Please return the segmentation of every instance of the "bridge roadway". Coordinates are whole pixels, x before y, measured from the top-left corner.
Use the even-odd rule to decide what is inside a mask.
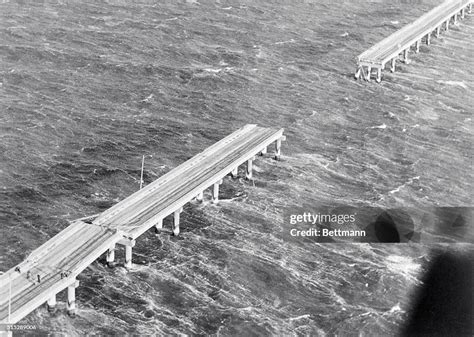
[[[9,322],[10,279],[11,281],[11,310],[10,322],[15,323],[60,291],[75,283],[75,276],[103,254],[106,249],[113,243],[121,239],[122,235],[114,232],[109,229],[76,221],[31,253],[25,261],[0,276],[0,322]],[[61,277],[61,273],[69,275]],[[16,271],[17,266],[20,271]],[[37,280],[40,275],[40,281]]]
[[[248,125],[241,129],[176,168],[149,185],[133,194],[129,197],[98,216],[93,223],[119,229],[127,233],[131,238],[135,239],[167,215],[181,207],[208,187],[218,182],[243,162],[247,161],[269,145],[282,137],[283,129],[279,130],[262,128],[254,125]]]
[[[366,51],[358,56],[358,67],[355,75],[357,79],[362,75],[366,80],[370,81],[372,69],[377,69],[377,81],[381,82],[381,73],[387,62],[391,61],[391,71],[394,72],[396,59],[403,52],[404,62],[408,64],[408,52],[411,46],[415,44],[415,51],[419,53],[419,48],[422,38],[425,37],[426,43],[430,45],[431,35],[435,30],[438,38],[442,27],[443,23],[448,31],[451,18],[455,24],[459,14],[463,19],[467,8],[471,14],[472,0],[447,0],[422,16],[413,22],[405,26],[393,34],[382,40]],[[363,67],[367,67],[367,72],[366,74]]]
[[[75,315],[75,289],[78,285],[76,276],[103,254],[107,252],[107,261],[113,263],[115,244],[123,244],[126,249],[125,265],[131,267],[131,249],[135,244],[135,239],[153,226],[161,229],[163,218],[174,213],[174,235],[179,234],[179,215],[184,204],[196,197],[202,200],[204,190],[213,185],[212,195],[214,203],[218,201],[218,187],[224,177],[230,173],[235,177],[239,166],[247,162],[246,173],[247,178],[252,178],[252,163],[258,153],[265,154],[269,145],[275,142],[275,156],[279,158],[281,141],[285,139],[282,129],[265,128],[254,125],[246,125],[200,153],[99,215],[91,221],[76,220],[69,226],[35,250],[21,263],[0,276],[0,322],[15,324],[47,300],[49,309],[54,309],[57,293],[68,288],[68,313]]]

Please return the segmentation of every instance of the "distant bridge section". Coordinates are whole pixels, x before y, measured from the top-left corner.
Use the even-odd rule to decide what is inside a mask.
[[[421,43],[424,38],[428,46],[431,42],[431,37],[434,32],[438,38],[444,25],[448,32],[450,23],[457,24],[459,17],[464,19],[467,11],[472,14],[472,8],[473,0],[447,0],[419,18],[378,43],[363,53],[358,56],[357,67],[355,75],[355,79],[364,78],[367,82],[371,80],[373,70],[376,70],[376,81],[380,82],[382,78],[382,71],[387,63],[390,63],[391,72],[395,72],[396,62],[400,54],[403,54],[403,62],[409,64],[409,51],[413,45],[417,54]]]

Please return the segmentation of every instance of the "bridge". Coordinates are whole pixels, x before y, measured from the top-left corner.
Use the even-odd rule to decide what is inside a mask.
[[[253,179],[253,162],[258,154],[265,155],[270,144],[275,143],[275,158],[280,159],[281,143],[285,138],[283,129],[264,128],[253,125],[246,125],[182,164],[99,215],[74,221],[69,226],[35,250],[21,263],[0,276],[0,322],[7,324],[15,324],[46,301],[49,311],[55,310],[57,294],[67,288],[67,313],[73,317],[76,311],[75,290],[78,286],[77,276],[104,253],[109,266],[115,264],[115,249],[117,245],[125,246],[125,268],[132,267],[132,249],[135,245],[137,238],[151,228],[162,229],[164,217],[172,215],[174,219],[172,231],[175,236],[180,234],[180,216],[183,206],[194,199],[202,202],[206,188],[211,187],[212,202],[219,203],[219,187],[225,177],[230,174],[236,178],[239,173],[239,166],[245,164],[245,175],[247,179]]]
[[[373,70],[376,70],[376,81],[381,82],[382,76],[382,72],[385,68],[386,64],[390,62],[390,68],[391,72],[395,72],[396,68],[396,61],[400,54],[404,54],[402,60],[405,64],[409,64],[409,51],[413,45],[416,53],[418,53],[423,38],[428,46],[431,42],[431,37],[433,33],[438,38],[443,28],[448,32],[450,23],[457,24],[459,17],[464,19],[467,11],[472,14],[472,0],[448,0],[425,14],[413,22],[405,26],[393,34],[379,42],[363,53],[358,56],[357,69],[355,75],[355,79],[364,78],[367,82],[371,80]]]

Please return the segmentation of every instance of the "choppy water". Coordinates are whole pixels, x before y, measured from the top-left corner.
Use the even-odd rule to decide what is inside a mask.
[[[283,145],[283,161],[258,158],[254,184],[241,179],[224,181],[220,206],[191,204],[185,207],[181,238],[148,233],[140,238],[134,251],[134,269],[127,274],[121,267],[109,271],[100,260],[84,272],[77,292],[79,311],[74,321],[61,312],[52,317],[42,307],[24,319],[49,331],[68,331],[69,335],[135,333],[139,334],[304,335],[394,335],[405,318],[411,292],[418,284],[423,262],[430,259],[430,244],[317,244],[310,240],[289,239],[286,214],[296,208],[335,204],[385,207],[472,206],[472,116],[474,76],[472,35],[474,24],[471,16],[413,56],[413,62],[394,74],[388,73],[381,84],[357,82],[353,79],[356,55],[432,7],[437,1],[319,1],[291,2],[183,1],[175,2],[63,1],[32,3],[28,1],[3,1],[0,5],[0,222],[0,271],[10,269],[32,250],[65,227],[68,220],[103,211],[138,188],[141,155],[146,155],[145,182],[150,182],[247,122],[285,128],[288,139]]]

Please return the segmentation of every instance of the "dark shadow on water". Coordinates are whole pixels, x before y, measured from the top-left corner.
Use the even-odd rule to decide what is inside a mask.
[[[376,219],[365,228],[367,234],[369,239],[368,241],[374,242],[393,243],[398,243],[418,240],[418,235],[415,231],[415,224],[408,213],[400,209],[388,209],[386,210],[380,210],[380,211]]]
[[[473,269],[474,253],[471,249],[471,252],[449,251],[438,253],[430,264],[428,270],[422,279],[423,285],[415,294],[409,318],[399,336],[472,336],[473,328],[473,304],[472,300],[473,288],[472,275]]]

